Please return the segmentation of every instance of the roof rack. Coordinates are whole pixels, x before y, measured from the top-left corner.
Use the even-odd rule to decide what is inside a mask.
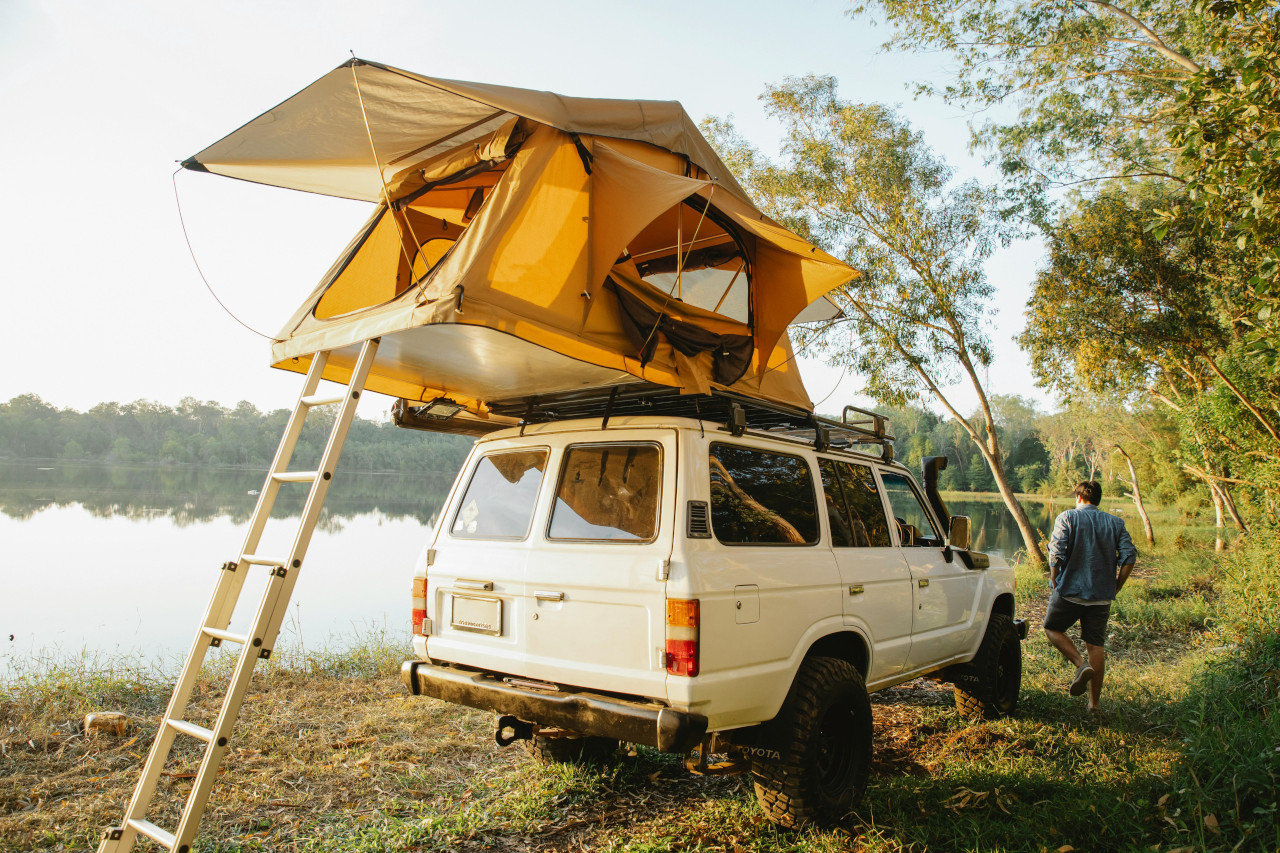
[[[893,439],[886,416],[852,406],[845,407],[839,420],[812,413],[799,408],[771,402],[724,390],[714,390],[708,394],[682,394],[678,389],[647,382],[493,402],[488,406],[493,414],[519,419],[524,425],[573,419],[600,418],[604,428],[612,417],[662,415],[723,423],[734,436],[750,430],[784,437],[814,446],[818,450],[851,449],[859,445],[876,445],[885,459],[892,459]]]

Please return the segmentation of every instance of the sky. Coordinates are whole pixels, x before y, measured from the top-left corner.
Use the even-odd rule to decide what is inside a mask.
[[[0,289],[0,401],[31,392],[55,406],[84,410],[100,402],[145,399],[172,405],[186,396],[231,406],[244,399],[264,410],[293,406],[302,377],[269,368],[269,343],[240,324],[273,335],[308,294],[369,213],[367,205],[177,170],[176,164],[355,56],[433,76],[548,90],[575,96],[680,100],[691,117],[730,116],[741,133],[767,152],[776,145],[782,128],[765,117],[758,98],[766,85],[809,72],[836,76],[844,99],[894,104],[963,177],[993,177],[967,149],[967,115],[942,103],[912,100],[908,84],[948,75],[941,58],[881,53],[888,30],[846,17],[842,0],[698,0],[489,2],[482,5],[400,0],[192,3],[181,0],[0,0],[0,101],[5,129],[0,135]],[[996,291],[991,332],[996,359],[987,381],[988,394],[1023,394],[1048,405],[1015,343],[1042,246],[1028,241],[1001,252],[986,267]],[[860,403],[858,378],[804,358],[800,365],[811,397],[825,412]],[[377,418],[392,401],[378,396],[360,414]],[[973,393],[960,390],[955,399],[965,412],[975,405]],[[223,312],[200,276],[238,319]]]

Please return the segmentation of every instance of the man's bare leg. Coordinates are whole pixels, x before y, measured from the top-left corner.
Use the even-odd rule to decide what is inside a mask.
[[[1056,631],[1045,628],[1044,633],[1050,642],[1072,665],[1078,667],[1082,664],[1084,659],[1071,639],[1063,632]]]
[[[1086,648],[1090,665],[1094,671],[1089,690],[1089,710],[1099,710],[1100,695],[1103,683],[1105,668],[1105,647],[1086,643]]]

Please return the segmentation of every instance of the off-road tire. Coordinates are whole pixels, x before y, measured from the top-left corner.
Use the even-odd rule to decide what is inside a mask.
[[[548,737],[537,735],[527,743],[529,752],[542,764],[607,764],[615,755],[619,746],[619,740],[602,737]]]
[[[961,715],[992,720],[1012,715],[1017,706],[1021,682],[1022,664],[1021,644],[1011,618],[1002,614],[992,614],[977,654],[971,663],[952,668],[956,706]]]
[[[828,824],[841,820],[858,805],[865,791],[872,758],[873,729],[870,703],[860,672],[850,663],[836,658],[816,657],[804,661],[778,716],[762,728],[763,743],[777,754],[753,757],[751,770],[757,799],[769,820],[784,827],[796,827],[811,823]]]

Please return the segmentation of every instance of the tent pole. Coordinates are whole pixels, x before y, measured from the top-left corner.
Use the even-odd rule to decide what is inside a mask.
[[[362,118],[370,146],[375,168],[378,174],[382,188],[384,202],[400,237],[401,249],[408,265],[408,274],[412,280],[416,258],[421,255],[421,245],[413,231],[407,210],[401,214],[414,246],[414,252],[411,257],[405,245],[404,232],[396,215],[397,211],[393,207],[370,126],[356,69],[356,63],[351,63],[351,69],[361,111]],[[421,297],[425,298],[425,289],[420,281],[417,283]]]

